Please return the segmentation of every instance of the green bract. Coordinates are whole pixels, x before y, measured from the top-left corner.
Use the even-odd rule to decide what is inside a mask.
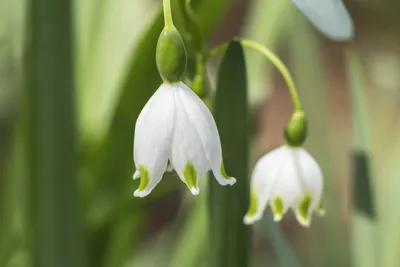
[[[187,56],[185,46],[183,41],[178,31],[175,28],[165,27],[161,33],[157,43],[156,56],[156,61],[158,70],[164,82],[168,83],[172,83],[179,82],[182,78],[186,70],[187,60]]]
[[[307,120],[304,113],[301,111],[297,111],[293,113],[293,114],[286,125],[284,132],[285,134],[285,139],[288,145],[295,147],[301,146],[304,142],[307,136]]]

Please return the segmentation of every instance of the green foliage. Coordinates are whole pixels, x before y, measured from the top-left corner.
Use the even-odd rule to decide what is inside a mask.
[[[244,52],[239,42],[232,42],[228,47],[219,70],[214,107],[215,120],[219,130],[221,140],[225,166],[228,174],[234,174],[238,182],[230,188],[222,187],[212,178],[209,184],[209,211],[210,223],[209,227],[210,237],[210,267],[222,266],[243,267],[249,266],[249,253],[250,249],[249,228],[244,225],[242,221],[249,203],[248,153],[249,149],[248,136],[249,130],[247,109],[247,85]]]
[[[350,262],[349,251],[349,234],[342,234],[349,230],[341,218],[339,202],[342,196],[342,191],[338,190],[337,183],[342,182],[341,177],[335,177],[332,168],[332,162],[338,159],[332,157],[338,141],[332,137],[331,132],[335,130],[331,122],[331,105],[327,80],[327,72],[324,67],[322,52],[315,34],[303,17],[298,14],[291,13],[292,21],[291,47],[293,62],[293,70],[294,76],[308,121],[308,141],[305,145],[309,144],[314,155],[323,171],[324,179],[324,201],[330,220],[321,220],[321,234],[314,239],[315,244],[309,248],[313,254],[313,261],[316,267],[322,266],[326,267],[349,266]],[[318,245],[323,243],[326,244],[324,246]]]
[[[75,108],[72,43],[72,6],[70,0],[63,0],[55,2],[50,0],[34,0],[30,6],[29,19],[30,41],[27,48],[28,58],[26,73],[25,94],[27,107],[25,111],[28,117],[29,127],[27,131],[28,161],[29,179],[32,186],[32,194],[33,238],[34,266],[49,267],[86,266],[84,252],[83,236],[81,230],[81,218],[78,208],[76,150]]]
[[[285,237],[279,228],[279,226],[273,219],[273,215],[271,211],[267,210],[262,221],[266,227],[265,228],[266,234],[272,247],[277,259],[278,267],[300,267],[302,266],[290,247]]]
[[[358,39],[347,59],[348,74],[353,132],[351,161],[344,160],[349,137],[336,128],[347,110],[332,117],[331,110],[346,101],[336,99],[338,88],[328,93],[329,74],[340,78],[329,66],[342,63],[328,61],[320,48],[328,46],[317,38],[318,34],[292,5],[292,1],[270,0],[243,1],[251,11],[242,25],[243,8],[226,9],[232,0],[171,0],[173,20],[187,50],[187,69],[183,79],[207,104],[214,100],[213,110],[220,134],[226,172],[238,180],[233,187],[222,187],[212,178],[206,180],[207,186],[197,198],[190,195],[175,174],[168,173],[150,196],[144,199],[133,198],[131,192],[147,183],[146,171],[141,171],[141,184],[131,179],[133,172],[132,150],[135,121],[146,102],[162,82],[157,67],[157,41],[164,27],[158,1],[70,0],[5,0],[0,3],[0,266],[9,267],[80,267],[148,267],[159,266],[182,267],[268,266],[291,267],[310,266],[398,267],[400,263],[398,244],[400,239],[399,216],[396,212],[400,187],[399,179],[400,141],[398,137],[398,91],[382,92],[375,83],[376,76],[384,76],[387,83],[390,75],[363,66],[363,61],[371,65],[365,51],[357,51]],[[240,43],[229,42],[213,56],[226,49],[217,78],[215,97],[212,87],[215,69],[205,65],[207,44],[222,41],[215,28],[221,21],[228,38],[242,26],[244,35],[261,42],[273,51],[285,52],[288,42],[290,54],[282,56],[284,61],[290,63],[309,124],[309,135],[305,144],[321,165],[324,175],[324,204],[327,210],[326,218],[315,220],[308,230],[291,225],[290,214],[279,224],[274,222],[271,209],[267,209],[261,222],[254,226],[254,242],[250,242],[250,228],[241,223],[247,209],[250,214],[254,209],[249,203],[249,167],[257,155],[285,140],[273,138],[275,129],[280,132],[290,111],[279,99],[281,89],[272,85],[274,76],[267,73],[272,64],[259,54],[244,54]],[[302,144],[305,139],[305,120],[291,119],[285,133],[292,146]],[[183,74],[183,55],[176,49],[178,61],[166,59],[167,80],[179,80]],[[249,136],[249,120],[254,120],[258,134],[268,125],[268,140],[260,142],[257,135]],[[349,182],[342,175],[348,161],[353,169],[353,190],[346,191]],[[185,172],[190,187],[196,186],[196,170],[188,163]],[[270,122],[264,118],[265,109],[272,110],[279,106],[279,114]],[[351,7],[360,22],[364,11],[358,8],[361,3],[353,3]],[[353,210],[346,209],[347,192],[351,192]],[[284,210],[279,199],[272,208],[279,214]],[[310,200],[306,198],[299,207],[304,215]],[[274,99],[265,103],[266,92],[273,92]],[[318,16],[322,26],[335,27],[332,23],[324,24],[324,17]],[[160,55],[172,50],[170,46],[159,49]],[[226,177],[224,164],[220,172]],[[311,20],[310,13],[300,7]],[[394,100],[382,99],[383,94]],[[328,3],[321,0],[321,7]],[[199,178],[201,188],[204,180]]]
[[[353,129],[353,182],[353,223],[352,240],[353,266],[375,266],[379,265],[377,251],[372,244],[377,244],[377,218],[373,200],[371,184],[372,179],[369,155],[370,147],[370,133],[367,112],[366,98],[364,94],[364,84],[362,72],[362,67],[360,59],[356,52],[348,50],[347,55],[349,82],[349,87],[351,92]]]

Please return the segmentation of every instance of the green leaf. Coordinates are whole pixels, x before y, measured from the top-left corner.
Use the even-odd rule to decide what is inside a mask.
[[[202,191],[199,197],[196,198],[194,203],[189,203],[192,205],[188,208],[190,211],[189,216],[183,228],[179,228],[179,234],[171,261],[169,267],[179,267],[183,266],[188,267],[197,267],[206,253],[207,241],[207,205],[206,192]]]
[[[379,183],[375,183],[376,203],[378,204],[379,224],[379,260],[379,266],[386,267],[395,267],[400,266],[400,256],[398,252],[398,246],[400,238],[400,229],[397,224],[400,220],[400,215],[397,211],[398,209],[400,186],[400,181],[399,176],[400,170],[399,166],[400,158],[400,139],[398,135],[398,125],[390,125],[389,130],[392,134],[393,138],[389,139],[387,143],[390,147],[384,151],[381,159],[384,163],[381,165],[377,165],[381,168],[376,167],[376,173],[373,178]],[[387,105],[380,111],[380,115],[387,115]],[[374,154],[374,159],[376,159],[378,153]],[[377,248],[376,243],[373,243],[375,249]],[[397,101],[395,101],[395,106],[397,109]],[[375,140],[375,142],[379,142],[381,140]],[[382,135],[387,136],[383,133],[381,132]]]
[[[220,20],[223,13],[227,7],[230,2],[229,0],[193,0],[194,11],[197,19],[201,28],[202,36],[205,38],[205,42],[210,37],[215,27]]]
[[[355,207],[357,212],[361,212],[372,219],[375,217],[371,187],[371,179],[369,158],[370,146],[370,131],[368,123],[368,114],[363,82],[362,64],[356,51],[347,50],[347,64],[349,79],[349,85],[351,94],[353,131],[354,163],[353,161],[354,173],[353,187],[354,189]]]
[[[265,228],[267,237],[269,238],[269,241],[275,253],[279,267],[301,267],[301,264],[292,250],[284,236],[280,230],[278,225],[273,219],[273,214],[269,208],[265,213],[263,221],[266,226]]]
[[[85,261],[83,239],[81,234],[78,201],[76,173],[76,130],[74,116],[75,109],[72,46],[72,6],[70,0],[53,1],[49,0],[33,0],[30,5],[29,19],[30,41],[27,48],[28,54],[26,89],[26,103],[29,126],[26,143],[28,147],[29,178],[32,185],[32,205],[34,237],[33,244],[35,266],[46,267],[75,267],[86,266]]]
[[[376,245],[379,241],[377,237],[378,231],[373,197],[371,184],[372,180],[372,176],[370,170],[370,162],[369,158],[371,149],[370,136],[370,129],[368,123],[368,112],[366,102],[364,82],[361,60],[357,52],[349,50],[347,52],[347,64],[349,79],[349,85],[351,94],[353,134],[353,190],[354,208],[352,218],[352,256],[354,266],[371,267],[379,265]]]
[[[354,151],[353,158],[353,166],[354,170],[353,179],[353,188],[354,206],[357,212],[361,212],[372,220],[374,220],[376,216],[375,208],[374,208],[372,195],[371,182],[370,163],[368,154],[364,151]]]
[[[81,139],[87,143],[101,142],[107,135],[114,109],[121,91],[121,83],[126,74],[125,69],[129,53],[136,48],[137,41],[159,11],[157,3],[146,1],[87,0],[83,1],[74,0],[74,18],[76,43],[76,72],[77,96],[79,112],[78,120]],[[92,173],[89,169],[87,172]]]
[[[121,266],[130,255],[133,247],[138,240],[138,239],[142,237],[144,225],[147,218],[146,213],[137,208],[135,213],[124,210],[122,211],[123,215],[119,216],[110,233],[110,238],[108,243],[107,241],[107,247],[106,254],[102,263],[102,267],[110,267]]]
[[[28,267],[33,265],[30,243],[31,230],[30,223],[30,184],[28,178],[26,156],[27,151],[26,138],[25,138],[27,125],[26,121],[27,113],[23,112],[17,122],[15,129],[10,151],[10,156],[6,162],[6,171],[1,182],[1,202],[3,210],[0,216],[2,220],[0,223],[0,266],[12,266],[13,261],[21,262],[21,265],[14,266],[24,266]]]
[[[245,60],[242,46],[237,42],[231,42],[228,47],[219,71],[214,107],[216,123],[218,127],[222,144],[223,159],[227,173],[237,178],[237,183],[231,187],[223,187],[217,183],[215,179],[211,179],[209,184],[210,248],[210,267],[226,266],[235,267],[245,267],[249,265],[249,257],[250,245],[249,228],[242,223],[249,201],[248,156],[249,147],[248,134],[249,130],[247,110],[247,86]]]
[[[293,59],[293,69],[294,77],[305,112],[308,119],[309,132],[306,144],[318,162],[322,170],[324,178],[324,185],[323,202],[328,215],[320,220],[314,220],[312,228],[318,232],[318,226],[322,228],[319,234],[313,239],[306,255],[312,251],[313,255],[308,266],[323,266],[327,267],[346,266],[350,265],[349,244],[349,239],[348,226],[342,218],[340,207],[343,192],[337,185],[344,182],[343,175],[338,175],[342,169],[333,171],[332,166],[332,162],[339,164],[343,162],[342,158],[332,158],[332,154],[337,153],[341,155],[340,149],[344,147],[342,143],[333,138],[332,131],[335,130],[330,112],[330,97],[328,89],[328,81],[323,60],[324,56],[319,48],[319,44],[314,32],[310,26],[293,7],[290,16],[292,19],[292,31],[290,35],[290,41]],[[321,242],[326,245],[320,246]]]

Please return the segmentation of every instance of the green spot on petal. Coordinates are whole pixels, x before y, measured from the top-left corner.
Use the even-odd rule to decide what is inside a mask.
[[[316,210],[318,215],[320,216],[324,216],[326,212],[325,208],[323,207],[322,202],[320,202],[317,208],[317,210]]]
[[[140,184],[138,189],[139,191],[143,191],[147,186],[149,182],[149,172],[147,168],[143,165],[139,165],[140,177]]]
[[[190,189],[197,188],[197,172],[192,162],[190,161],[188,161],[185,166],[183,172],[184,177],[187,185],[189,188]]]
[[[300,217],[304,222],[308,222],[309,221],[308,214],[309,209],[312,202],[312,198],[308,193],[300,202],[298,205],[298,213]]]
[[[272,209],[274,214],[277,219],[278,220],[282,218],[284,210],[284,206],[283,201],[281,197],[275,197],[274,201],[273,202]]]
[[[250,201],[250,205],[248,210],[246,216],[251,217],[255,215],[257,211],[258,207],[258,199],[256,195],[252,190],[251,192]]]
[[[227,180],[231,180],[232,178],[227,175],[225,169],[223,162],[221,160],[220,174],[221,172],[222,177],[226,179]]]

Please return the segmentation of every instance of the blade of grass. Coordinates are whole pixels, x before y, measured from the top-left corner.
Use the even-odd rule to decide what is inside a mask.
[[[103,140],[107,134],[113,113],[121,88],[120,84],[125,75],[124,70],[127,60],[127,55],[134,49],[137,39],[149,23],[152,22],[157,10],[155,4],[148,1],[85,0],[76,2],[77,57],[77,77],[79,113],[79,129],[85,142],[98,142]]]
[[[280,230],[278,225],[273,219],[273,215],[271,210],[267,210],[265,215],[263,221],[266,225],[265,230],[266,230],[266,234],[269,239],[269,241],[274,250],[275,254],[277,258],[277,261],[280,267],[301,267],[300,263],[293,251],[290,247],[286,239]]]
[[[365,87],[363,85],[362,63],[357,52],[349,49],[347,52],[347,60],[349,84],[351,95],[353,130],[353,139],[354,153],[353,158],[354,162],[353,169],[354,167],[353,188],[354,206],[352,226],[352,244],[353,266],[360,266],[364,267],[373,266],[379,266],[377,254],[379,245],[377,237],[376,216],[373,201],[371,182],[370,163],[369,159],[371,150],[370,145],[370,132],[368,122],[367,107],[366,98],[364,94]]]
[[[33,242],[35,266],[46,267],[76,267],[85,266],[83,239],[81,233],[76,178],[75,122],[74,117],[75,110],[72,47],[72,27],[71,0],[54,1],[50,0],[33,0],[30,6],[29,19],[30,40],[28,47],[27,79],[26,84],[29,120],[29,136],[27,141],[29,145],[28,160],[33,191],[32,196],[32,207],[34,231]]]
[[[133,244],[141,235],[146,218],[146,213],[139,209],[136,209],[134,213],[127,211],[122,211],[123,215],[119,217],[115,224],[114,224],[110,235],[110,239],[108,243],[108,248],[106,251],[105,259],[102,266],[107,267],[114,267],[121,266],[130,255],[132,250]]]
[[[188,267],[195,267],[199,266],[199,263],[206,253],[207,238],[207,201],[205,191],[195,201],[194,205],[190,207],[191,211],[186,223],[180,231],[179,229],[179,238],[174,249],[174,253],[170,262],[170,267],[179,267],[183,266]]]
[[[26,156],[27,150],[25,134],[27,126],[26,119],[21,116],[18,120],[17,124],[14,130],[14,134],[11,146],[10,155],[6,163],[7,165],[6,171],[2,177],[2,198],[3,211],[1,215],[0,240],[0,266],[15,266],[33,266],[30,242],[31,235],[29,203],[30,197],[30,184],[28,178]],[[26,117],[26,111],[23,115]]]
[[[210,267],[224,266],[237,267],[245,267],[249,265],[249,255],[250,247],[249,228],[244,225],[242,220],[248,206],[249,197],[248,162],[248,152],[249,148],[248,135],[249,128],[247,114],[247,86],[245,60],[242,46],[237,42],[230,42],[220,67],[218,78],[214,107],[216,124],[219,130],[224,158],[225,168],[228,174],[234,175],[238,182],[231,188],[223,187],[217,183],[215,179],[211,179],[209,183],[209,201]]]
[[[291,47],[293,59],[293,67],[295,79],[300,92],[300,97],[308,117],[309,127],[309,135],[307,145],[312,146],[311,150],[320,165],[324,175],[324,189],[323,202],[327,212],[327,216],[322,219],[322,232],[313,241],[315,245],[311,248],[313,255],[311,259],[316,266],[334,267],[339,266],[349,266],[349,241],[345,222],[342,219],[343,215],[340,212],[340,207],[342,190],[338,187],[344,182],[335,179],[332,167],[333,160],[332,156],[335,152],[335,144],[336,140],[332,138],[331,133],[335,131],[332,127],[328,89],[327,76],[323,60],[323,55],[320,49],[318,40],[304,17],[292,7],[292,12],[291,17],[293,21],[291,40]],[[324,246],[320,246],[319,243],[324,243]]]
[[[385,153],[383,161],[386,161],[379,170],[379,176],[374,178],[379,179],[381,190],[380,195],[376,194],[377,199],[376,200],[379,205],[378,211],[379,219],[379,232],[380,236],[379,251],[379,266],[386,267],[395,267],[400,266],[400,254],[397,252],[400,245],[400,228],[398,227],[400,219],[399,213],[394,211],[398,209],[400,186],[399,172],[400,152],[400,139],[397,135],[398,131],[393,131],[393,139],[389,140],[391,147]],[[396,129],[397,125],[390,127]],[[377,191],[377,185],[373,188]]]

